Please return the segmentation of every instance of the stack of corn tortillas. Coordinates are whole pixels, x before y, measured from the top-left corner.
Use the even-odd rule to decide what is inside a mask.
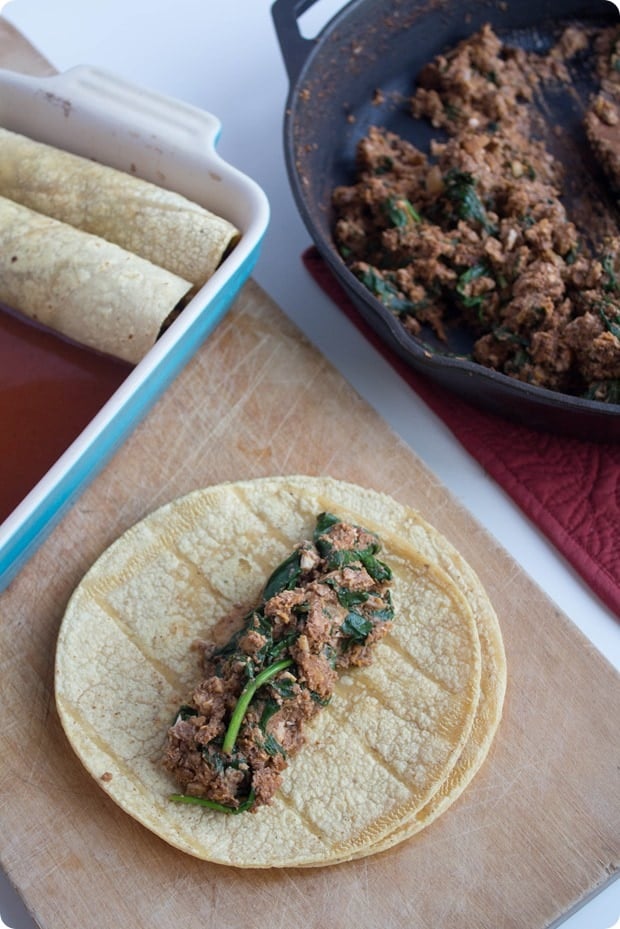
[[[483,763],[500,721],[506,682],[505,656],[498,620],[478,577],[448,541],[413,511],[385,495],[328,478],[294,476],[224,484],[194,492],[159,509],[122,535],[90,569],[70,600],[59,634],[56,662],[56,704],[68,739],[89,772],[121,807],[167,842],[199,858],[239,867],[320,866],[369,855],[407,839],[435,820],[463,791]],[[255,603],[271,570],[303,539],[310,538],[317,514],[326,511],[377,532],[382,541],[381,557],[392,567],[395,617],[392,629],[375,647],[372,665],[343,673],[329,705],[308,725],[306,745],[290,760],[281,789],[269,806],[235,816],[169,802],[174,786],[161,761],[166,732],[184,696],[201,677],[191,642],[214,635],[223,617]]]
[[[213,273],[240,233],[232,224],[182,196],[125,173],[0,128],[0,302],[81,343],[136,364],[155,342],[163,327],[182,300],[189,298]]]

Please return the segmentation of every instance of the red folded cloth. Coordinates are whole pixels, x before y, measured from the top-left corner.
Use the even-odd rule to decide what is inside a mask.
[[[606,605],[620,617],[620,445],[591,442],[541,432],[503,419],[473,406],[448,393],[413,370],[379,338],[363,319],[322,260],[317,250],[312,246],[302,256],[305,267],[322,288],[392,365],[399,374],[446,424],[465,448],[486,470],[551,541]]]

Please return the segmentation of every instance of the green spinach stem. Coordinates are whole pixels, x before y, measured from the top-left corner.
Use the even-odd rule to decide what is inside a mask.
[[[222,745],[222,753],[227,754],[232,753],[240,728],[250,703],[257,689],[277,675],[281,671],[293,664],[293,660],[289,658],[277,661],[266,667],[252,680],[247,683],[240,695],[230,720]]]
[[[238,807],[231,807],[206,798],[182,794],[173,794],[169,796],[169,800],[173,802],[200,806],[220,812],[231,814],[235,814],[243,812],[251,808],[255,798],[254,791],[251,791],[247,799],[241,803]]]

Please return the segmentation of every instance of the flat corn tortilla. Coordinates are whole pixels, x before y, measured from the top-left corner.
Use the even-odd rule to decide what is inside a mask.
[[[500,723],[507,684],[507,672],[504,646],[498,619],[485,591],[476,574],[462,557],[433,528],[420,519],[415,536],[415,543],[421,552],[430,558],[434,556],[465,595],[473,612],[478,632],[481,651],[481,674],[479,702],[470,735],[456,764],[437,792],[411,822],[384,839],[379,850],[386,848],[413,835],[435,820],[460,796],[485,761]]]
[[[84,345],[134,364],[138,363],[156,341],[165,323],[191,289],[191,283],[105,240],[73,228],[0,196],[0,302],[32,319]]]
[[[390,533],[409,539],[418,553],[443,570],[464,594],[471,609],[476,623],[481,648],[481,673],[479,701],[471,732],[455,765],[428,803],[411,818],[373,846],[373,853],[385,850],[417,833],[434,821],[460,796],[486,760],[501,719],[507,684],[507,667],[503,640],[497,615],[477,574],[449,541],[415,511],[405,508],[386,495],[373,495],[374,510],[366,510],[366,520],[370,527],[375,519],[390,527]],[[350,507],[355,507],[354,494],[346,484],[339,484],[335,496],[338,502]],[[327,497],[323,499],[326,506],[338,505]]]
[[[56,659],[56,701],[67,738],[89,772],[124,810],[169,843],[196,857],[242,868],[324,865],[370,854],[406,837],[465,757],[475,723],[485,733],[474,736],[476,746],[491,739],[499,713],[479,713],[482,669],[479,623],[466,598],[450,575],[459,563],[444,538],[428,530],[413,511],[378,493],[335,480],[300,476],[239,482],[197,491],[158,510],[127,531],[91,568],[71,598],[60,630]],[[342,674],[330,704],[308,727],[307,745],[289,762],[281,789],[270,806],[235,816],[169,802],[174,786],[160,763],[166,732],[182,698],[200,677],[189,643],[215,632],[220,619],[254,602],[272,568],[311,532],[317,513],[325,509],[379,532],[383,543],[382,555],[392,568],[395,621],[391,632],[376,646],[372,665]],[[493,703],[499,706],[501,688],[497,688]],[[479,767],[480,750],[473,750]]]
[[[0,128],[0,195],[67,224],[116,244],[190,282],[197,288],[212,276],[227,251],[239,239],[239,232],[233,224],[180,195],[129,174]]]

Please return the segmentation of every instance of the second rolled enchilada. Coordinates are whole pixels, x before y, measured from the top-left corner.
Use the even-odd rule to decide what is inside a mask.
[[[226,252],[240,236],[233,224],[177,193],[143,180],[135,176],[0,128],[0,195],[82,230],[99,236],[188,280],[196,287],[200,286],[213,274]]]
[[[209,279],[240,235],[234,225],[179,194],[126,173],[0,128],[0,303],[84,345],[135,364],[139,362],[183,305]]]

